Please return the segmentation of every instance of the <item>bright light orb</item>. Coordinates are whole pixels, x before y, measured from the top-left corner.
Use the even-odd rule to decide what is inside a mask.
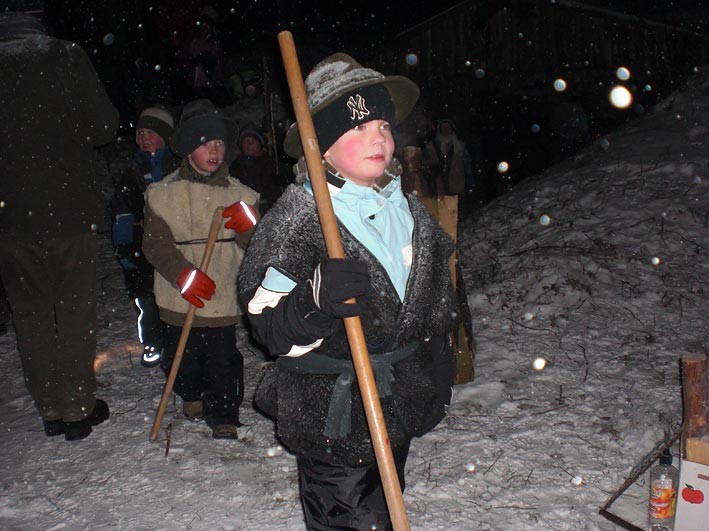
[[[609,100],[611,104],[615,107],[619,109],[625,109],[629,107],[633,101],[633,97],[629,90],[625,86],[619,85],[612,88],[609,95]]]
[[[573,476],[571,480],[572,485],[576,486],[580,486],[583,485],[584,481],[582,477],[577,475],[575,476]]]
[[[407,65],[412,66],[414,66],[418,64],[419,59],[417,55],[413,53],[408,53],[406,56],[406,61]]]
[[[625,67],[619,67],[616,71],[616,76],[619,80],[623,81],[627,81],[630,77],[630,71]]]
[[[533,366],[534,370],[539,371],[541,371],[545,369],[548,363],[546,359],[542,357],[537,357],[533,362]]]
[[[561,78],[557,78],[554,82],[553,84],[554,90],[558,92],[562,92],[566,90],[567,86],[567,84],[565,80]]]
[[[112,33],[108,33],[103,37],[102,41],[105,46],[109,46],[113,44],[115,39],[114,35]]]
[[[653,91],[652,90],[652,86],[650,84],[646,84],[644,88],[644,91],[649,92]]]
[[[524,319],[528,321],[533,319],[534,315],[530,312],[526,312],[524,315]]]
[[[545,214],[543,214],[539,219],[539,223],[543,226],[548,226],[551,222],[551,218],[549,215]]]
[[[161,66],[160,64],[156,64],[154,68],[155,71],[157,72],[161,71]]]
[[[661,259],[658,257],[654,257],[651,259],[651,263],[655,266],[657,266],[661,263]]]
[[[467,463],[465,467],[467,471],[471,473],[476,471],[476,465],[473,463]]]
[[[497,171],[502,174],[506,173],[509,169],[509,163],[505,161],[502,161],[498,163],[497,167]]]

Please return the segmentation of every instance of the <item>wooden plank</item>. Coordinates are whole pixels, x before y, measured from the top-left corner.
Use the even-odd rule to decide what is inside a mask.
[[[472,329],[472,320],[470,310],[468,306],[457,247],[458,205],[458,196],[428,195],[424,181],[426,177],[422,169],[422,149],[415,146],[406,146],[403,150],[403,164],[402,187],[405,192],[410,193],[414,192],[445,231],[453,239],[456,249],[449,259],[449,268],[457,300],[457,316],[454,328],[451,332],[454,351],[456,358],[456,372],[454,383],[459,384],[470,382],[474,377],[474,367],[475,347]]]
[[[709,466],[709,435],[699,438],[687,438],[685,442],[685,453],[686,455],[685,460]]]
[[[707,358],[702,354],[688,354],[681,357],[683,412],[683,432],[682,455],[684,459],[705,464],[709,464],[703,461],[698,460],[706,457],[701,445],[701,441],[704,436],[709,436],[709,407],[708,403],[709,393],[707,377]],[[692,449],[697,457],[690,459],[689,450],[690,440]]]

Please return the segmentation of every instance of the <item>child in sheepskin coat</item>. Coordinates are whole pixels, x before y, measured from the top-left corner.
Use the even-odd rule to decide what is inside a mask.
[[[229,121],[216,110],[210,100],[202,99],[188,103],[183,110],[179,124],[170,141],[171,149],[183,159],[179,169],[147,188],[143,252],[156,269],[154,289],[161,320],[165,322],[165,347],[160,367],[169,375],[190,303],[197,309],[174,386],[175,391],[183,400],[183,411],[186,417],[196,420],[205,419],[216,439],[236,439],[239,420],[239,408],[243,400],[243,358],[236,345],[236,326],[242,313],[237,300],[236,277],[244,252],[258,219],[258,194],[229,175],[227,164],[224,160],[229,132]],[[222,216],[229,218],[219,231],[208,272],[199,270],[214,212],[219,207],[225,207]]]

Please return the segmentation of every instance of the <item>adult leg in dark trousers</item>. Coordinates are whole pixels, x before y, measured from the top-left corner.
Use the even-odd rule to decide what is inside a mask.
[[[95,395],[96,381],[93,365],[96,345],[96,273],[97,241],[94,233],[53,239],[45,242],[12,240],[0,242],[0,269],[12,313],[26,385],[42,418],[46,421],[62,420],[66,422],[80,421],[89,416],[97,404]]]
[[[298,455],[297,460],[299,472],[300,497],[304,512],[307,529],[311,531],[356,531],[374,529],[381,531],[389,531],[393,529],[389,515],[377,463],[362,467],[352,467],[330,464]],[[405,486],[404,479],[404,471],[409,449],[408,443],[392,452],[402,492]]]
[[[238,412],[244,396],[243,383],[243,358],[236,346],[236,324],[222,327],[193,327],[190,332],[174,385],[174,390],[186,403],[203,399],[205,420],[210,427],[227,424],[238,425]],[[166,324],[165,331],[165,347],[161,365],[164,372],[168,376],[183,328]]]

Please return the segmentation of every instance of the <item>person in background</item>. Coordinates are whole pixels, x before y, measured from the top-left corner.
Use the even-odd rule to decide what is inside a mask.
[[[272,206],[288,185],[288,171],[280,165],[276,166],[275,159],[267,154],[265,138],[254,124],[247,124],[241,130],[238,140],[240,154],[229,167],[230,174],[246,185],[258,192],[260,196],[260,212],[262,216]]]
[[[153,293],[154,268],[144,256],[142,250],[144,194],[150,184],[158,182],[180,165],[167,146],[174,126],[174,119],[167,109],[159,107],[147,107],[140,115],[135,126],[135,140],[137,147],[130,169],[119,176],[115,184],[115,193],[111,204],[113,245],[123,271],[126,287],[137,312],[137,325],[138,337],[143,347],[141,362],[142,366],[151,367],[159,366],[163,343],[163,327]]]
[[[242,312],[237,302],[236,278],[244,252],[258,219],[258,194],[229,175],[224,159],[227,148],[229,122],[217,111],[210,100],[203,99],[186,103],[170,142],[173,152],[183,159],[179,169],[147,188],[143,248],[146,257],[155,267],[154,291],[161,318],[165,324],[165,341],[161,367],[169,375],[190,304],[197,307],[193,324],[173,388],[183,401],[183,412],[187,418],[206,421],[216,439],[236,439],[239,422],[239,408],[243,400],[243,358],[236,345],[236,327]],[[214,212],[217,207],[226,207],[222,215],[229,220],[220,229],[208,271],[199,270]]]
[[[454,122],[449,119],[441,119],[436,122],[436,132],[435,137],[425,143],[424,160],[431,175],[442,183],[442,192],[446,195],[463,195],[473,188],[474,173],[471,155],[462,140],[458,137]]]
[[[419,96],[418,86],[405,77],[384,75],[361,65],[349,56],[338,52],[315,66],[304,82],[325,168],[327,182],[346,257],[342,259],[328,259],[297,130],[291,127],[285,139],[285,151],[298,160],[296,178],[306,183],[290,186],[259,224],[242,265],[238,282],[255,337],[277,358],[258,386],[255,405],[275,419],[279,438],[297,457],[301,498],[307,529],[392,529],[342,318],[357,315],[361,318],[401,489],[411,438],[427,433],[443,418],[451,394],[455,365],[450,339],[455,302],[448,262],[454,244],[418,199],[401,193],[401,165],[393,158],[394,144],[391,127],[407,117]]]
[[[42,420],[46,436],[64,435],[66,440],[74,441],[88,437],[93,428],[109,417],[109,406],[95,395],[97,387],[94,365],[97,331],[97,229],[105,213],[97,177],[100,173],[95,148],[111,141],[116,133],[119,117],[86,53],[77,44],[47,36],[40,20],[22,12],[0,13],[0,93],[4,96],[0,111],[0,157],[3,175],[0,185],[0,272],[12,314],[26,385]]]
[[[199,17],[193,27],[194,34],[186,48],[178,54],[177,61],[183,71],[190,99],[197,99],[202,98],[209,99],[219,105],[224,106],[231,103],[231,95],[224,83],[224,75],[225,55],[217,33],[218,13],[216,9],[208,5],[200,7]]]

